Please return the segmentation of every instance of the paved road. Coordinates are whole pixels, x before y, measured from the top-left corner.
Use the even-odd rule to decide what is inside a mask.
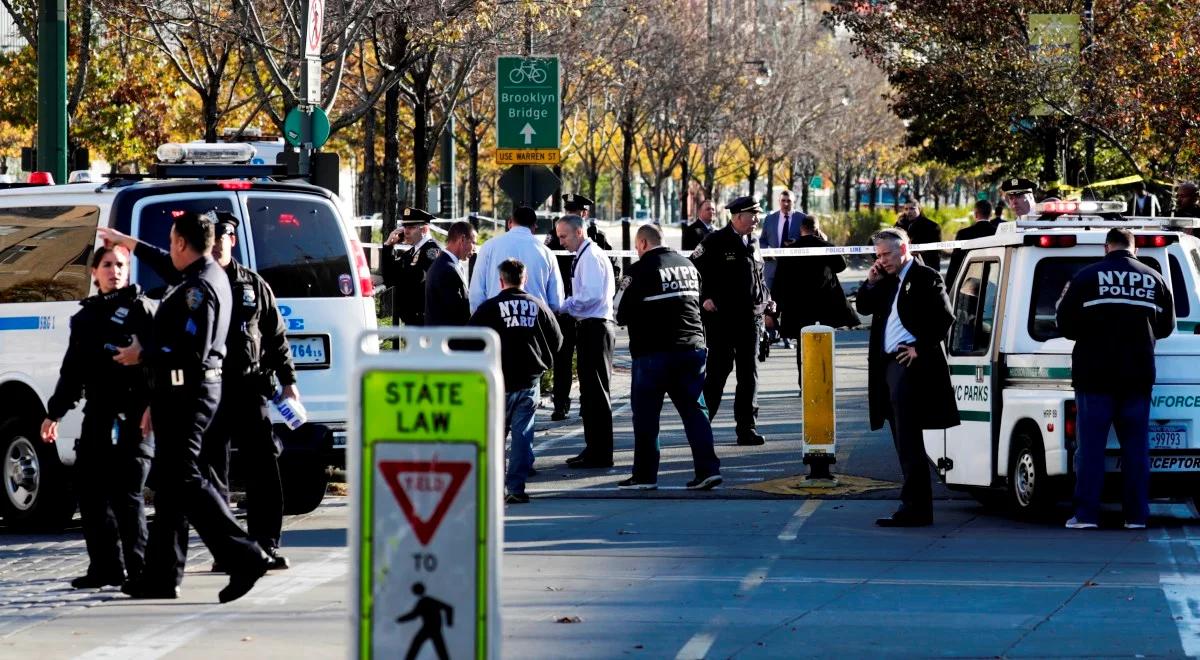
[[[777,349],[763,368],[762,429],[769,441],[763,448],[734,446],[731,414],[724,408],[715,423],[727,487],[708,494],[681,489],[692,471],[679,423],[665,412],[663,469],[659,492],[634,494],[612,490],[630,468],[632,439],[628,409],[628,359],[621,349],[615,378],[617,467],[602,474],[573,472],[561,464],[582,446],[577,417],[544,427],[537,440],[540,475],[531,484],[534,502],[507,510],[503,580],[504,656],[513,658],[954,656],[1175,656],[1200,654],[1200,526],[1183,506],[1164,506],[1150,531],[1073,532],[1060,528],[1061,520],[1018,522],[940,489],[933,528],[885,531],[871,522],[895,508],[897,471],[888,434],[868,431],[865,420],[865,332],[838,334],[838,472],[872,480],[875,490],[820,499],[764,493],[755,484],[800,473],[799,415],[793,353]],[[343,657],[347,636],[347,501],[334,497],[313,514],[288,519],[283,541],[294,568],[268,576],[248,598],[224,607],[215,603],[224,578],[206,572],[212,560],[198,545],[193,550],[181,602],[133,603],[114,591],[73,593],[65,582],[86,568],[78,529],[45,536],[0,531],[0,657],[189,658]]]

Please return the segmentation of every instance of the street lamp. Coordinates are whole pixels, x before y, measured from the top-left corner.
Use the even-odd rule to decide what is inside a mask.
[[[758,86],[766,86],[770,81],[772,73],[765,59],[744,60],[742,64],[751,65],[757,65],[757,69],[756,73],[755,82]]]

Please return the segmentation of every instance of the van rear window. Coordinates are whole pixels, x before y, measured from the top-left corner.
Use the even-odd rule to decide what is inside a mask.
[[[169,249],[171,228],[177,215],[185,211],[201,214],[213,211],[235,213],[231,199],[223,198],[202,198],[174,199],[146,204],[140,211],[137,236],[143,242],[165,249]],[[142,288],[153,296],[161,294],[166,284],[148,264],[138,261],[136,268],[136,281]]]
[[[247,201],[253,239],[256,270],[269,284],[278,298],[342,297],[353,295],[352,263],[336,215],[324,200],[250,196]]]
[[[1029,324],[1030,335],[1037,341],[1046,341],[1063,336],[1057,327],[1056,315],[1057,303],[1066,285],[1080,269],[1100,260],[1095,257],[1054,257],[1045,258],[1038,262],[1034,273]],[[1139,261],[1161,273],[1162,269],[1161,265],[1156,259],[1149,257],[1138,257]]]
[[[100,211],[96,206],[38,206],[0,208],[0,302],[80,301],[88,295],[91,286],[90,259],[96,239],[96,229]]]

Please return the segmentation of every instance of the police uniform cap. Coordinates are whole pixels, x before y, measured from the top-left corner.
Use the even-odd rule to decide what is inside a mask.
[[[1014,193],[1033,192],[1037,187],[1036,183],[1028,179],[1017,177],[1006,179],[1000,186],[1001,191],[1005,193]]]
[[[213,219],[215,236],[230,235],[235,235],[240,222],[236,215],[222,211],[216,211],[209,214]]]
[[[596,205],[592,200],[582,195],[575,193],[564,193],[561,198],[565,210],[573,212],[583,211],[586,208],[592,208]]]
[[[756,213],[761,211],[757,200],[750,196],[742,196],[731,201],[725,208],[733,214],[752,212]]]
[[[434,219],[433,215],[421,209],[413,208],[404,208],[402,218],[402,226],[419,226],[427,224]]]

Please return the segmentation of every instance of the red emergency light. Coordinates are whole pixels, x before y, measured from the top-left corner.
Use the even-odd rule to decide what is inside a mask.
[[[1135,236],[1135,245],[1140,248],[1147,247],[1165,247],[1175,241],[1175,236],[1161,235],[1141,235]]]
[[[1074,247],[1077,243],[1077,237],[1069,234],[1057,235],[1046,234],[1048,235],[1028,236],[1025,239],[1025,245],[1029,245],[1044,248],[1065,248]]]
[[[243,180],[223,180],[218,182],[219,187],[225,190],[233,190],[237,191],[242,190],[250,190],[252,186],[252,182]]]
[[[30,172],[27,183],[31,185],[54,185],[55,183],[52,175],[50,172],[40,171]]]

